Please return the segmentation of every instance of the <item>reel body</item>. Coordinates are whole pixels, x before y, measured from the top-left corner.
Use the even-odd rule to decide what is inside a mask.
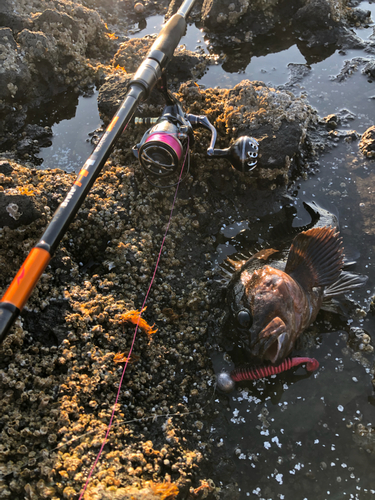
[[[193,129],[191,124],[187,119],[180,105],[176,102],[165,107],[161,116],[156,122],[154,126],[147,130],[138,144],[133,147],[133,152],[138,159],[147,179],[153,184],[162,187],[169,187],[164,185],[166,181],[171,185],[176,185],[175,177],[179,175],[181,164],[186,155],[189,155],[189,147],[194,141]]]
[[[182,161],[187,157],[188,165],[185,175],[188,171],[190,163],[190,148],[194,142],[193,128],[202,127],[211,131],[211,140],[207,153],[209,157],[226,157],[235,169],[243,173],[249,173],[256,167],[259,147],[258,142],[253,137],[241,136],[228,149],[215,149],[217,134],[215,127],[211,124],[206,116],[198,116],[184,113],[180,104],[164,87],[164,93],[167,103],[160,118],[146,118],[136,119],[136,123],[155,124],[146,131],[139,143],[133,147],[133,152],[138,159],[147,179],[150,183],[159,187],[170,187],[176,185],[179,180],[179,175]]]

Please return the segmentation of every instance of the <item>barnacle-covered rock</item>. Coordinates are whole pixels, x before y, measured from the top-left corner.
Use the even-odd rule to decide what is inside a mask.
[[[202,89],[190,83],[182,84],[178,93],[190,113],[199,114],[204,111],[218,131],[218,140],[217,147],[224,147],[223,141],[233,140],[242,135],[247,135],[255,137],[259,143],[258,167],[253,171],[256,177],[270,181],[285,181],[292,171],[294,158],[298,157],[304,142],[309,126],[317,122],[317,113],[300,97],[295,97],[290,91],[278,90],[269,87],[262,82],[244,80],[232,89]]]
[[[196,227],[184,209],[186,203],[183,199],[170,229],[174,235],[165,239],[162,271],[167,273],[167,279],[155,280],[153,292],[138,324],[141,294],[147,289],[155,261],[156,246],[161,243],[165,216],[170,204],[170,198],[157,196],[144,181],[135,182],[134,165],[123,167],[122,154],[118,149],[108,163],[36,286],[20,318],[0,347],[0,418],[4,433],[0,449],[6,481],[4,490],[34,498],[75,498],[85,483],[94,452],[102,445],[124,363],[128,363],[118,404],[119,420],[114,423],[100,465],[86,494],[86,498],[128,498],[130,494],[135,498],[160,498],[198,490],[211,495],[214,487],[200,488],[201,481],[208,482],[198,471],[203,457],[197,445],[207,431],[199,422],[210,397],[213,375],[203,340],[207,330],[209,297],[206,280],[190,276],[187,280],[173,274],[188,249],[177,250],[178,243],[192,231],[191,241],[196,241]],[[54,210],[75,179],[75,175],[56,170],[37,171],[20,165],[9,159],[0,162],[0,172],[4,197],[23,188],[33,192],[30,196],[43,211],[40,218],[12,229],[6,225],[0,232],[1,289],[4,290],[52,216]],[[133,353],[129,353],[136,322],[139,326]],[[183,427],[170,415],[179,412],[185,423]],[[192,294],[194,305],[185,294],[186,289]],[[211,247],[208,237],[201,245]],[[151,441],[150,427],[157,431]],[[200,199],[197,206],[201,207],[206,203]],[[190,415],[190,400],[195,412]],[[197,269],[194,261],[189,269]]]
[[[61,2],[50,0],[41,3],[37,0],[19,3],[9,0],[1,5],[0,17],[5,27],[0,28],[0,74],[2,83],[0,91],[0,128],[2,135],[0,146],[8,146],[13,144],[24,124],[28,108],[47,102],[54,96],[69,88],[78,90],[94,84],[100,71],[102,61],[114,53],[111,48],[115,42],[108,35],[108,29],[96,11],[72,2]],[[21,143],[20,149],[25,148]]]
[[[361,139],[359,143],[359,147],[361,151],[366,157],[370,158],[375,157],[375,126],[372,126],[366,130],[362,135]]]

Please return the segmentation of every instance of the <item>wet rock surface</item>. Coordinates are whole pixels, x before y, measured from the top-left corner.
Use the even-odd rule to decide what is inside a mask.
[[[290,186],[313,168],[314,158],[332,140],[358,141],[357,133],[341,132],[339,128],[351,120],[349,110],[340,111],[321,119],[294,89],[309,69],[305,64],[294,71],[289,87],[275,89],[262,82],[245,80],[231,89],[205,89],[194,82],[218,56],[235,72],[246,64],[256,50],[261,55],[273,49],[277,37],[263,38],[279,24],[297,33],[300,47],[310,61],[323,58],[337,43],[354,47],[358,40],[347,31],[351,23],[367,23],[367,15],[349,10],[343,2],[314,1],[282,2],[205,2],[199,2],[191,15],[208,31],[213,57],[178,49],[169,74],[173,91],[188,113],[205,113],[218,130],[217,147],[226,147],[239,135],[252,135],[262,144],[256,175],[247,177],[229,168],[227,161],[206,159],[210,136],[205,130],[197,131],[189,172],[180,189],[159,267],[125,375],[114,424],[85,498],[214,498],[243,500],[233,477],[236,466],[232,454],[242,456],[238,444],[229,453],[209,426],[212,420],[224,436],[227,416],[215,414],[214,372],[210,353],[222,312],[222,294],[213,263],[222,222],[241,218],[253,224],[291,199]],[[77,499],[105,436],[124,364],[128,357],[137,317],[152,277],[173,200],[173,191],[150,188],[130,150],[146,130],[129,125],[41,278],[13,330],[0,348],[1,496],[16,500],[26,498]],[[125,32],[143,24],[143,15],[172,14],[181,2],[144,2],[143,14],[131,1],[86,0],[82,3],[32,0],[25,2],[6,0],[0,4],[0,79],[0,147],[10,150],[0,160],[0,289],[5,290],[75,180],[75,175],[56,170],[38,171],[32,156],[51,139],[51,130],[29,122],[30,111],[68,90],[84,92],[99,84],[99,108],[105,122],[109,121],[125,94],[127,83],[151,45],[153,39],[128,40]],[[351,331],[352,347],[359,351],[356,359],[369,370],[370,341],[366,332]],[[156,89],[150,99],[139,107],[141,116],[158,116],[164,104]],[[349,63],[342,73],[345,80],[357,67],[373,77],[372,44],[368,43],[369,59]],[[355,443],[373,450],[373,428],[356,427]],[[265,430],[270,424],[262,402],[253,408]],[[362,135],[361,150],[372,152],[372,130]],[[310,425],[318,423],[324,411],[322,403],[311,412]],[[226,47],[238,47],[238,56],[227,57]]]
[[[29,300],[21,318],[1,347],[2,373],[3,472],[7,479],[2,491],[10,491],[16,499],[25,491],[39,496],[48,491],[52,498],[75,498],[89,470],[92,454],[102,439],[101,431],[111,412],[112,397],[116,389],[123,365],[115,360],[116,354],[121,360],[129,351],[135,323],[122,318],[124,314],[139,309],[153,272],[157,249],[161,241],[172,196],[152,189],[132,165],[116,152],[95,185]],[[171,494],[179,489],[181,498],[188,498],[190,493],[215,495],[216,487],[203,475],[210,456],[209,429],[202,426],[200,419],[212,412],[213,374],[206,344],[213,287],[210,255],[213,250],[213,238],[220,226],[222,219],[232,213],[235,205],[250,216],[247,188],[243,187],[233,201],[222,197],[224,184],[209,186],[210,171],[196,179],[193,166],[190,176],[181,188],[158,276],[144,316],[149,326],[154,324],[158,331],[151,335],[141,326],[119,401],[119,421],[115,424],[98,472],[99,484],[89,488],[88,498],[106,498],[108,487],[121,499],[151,481],[150,491],[161,495],[168,490],[157,484],[171,480]],[[74,176],[60,171],[36,171],[5,160],[0,166],[12,182],[9,188],[8,178],[3,178],[3,197],[18,189],[28,190],[24,198],[44,209],[39,218],[23,226],[6,225],[2,231],[1,260],[3,267],[1,286],[3,290],[52,215],[56,200],[60,202],[74,180]],[[265,211],[275,204],[266,194],[253,191],[254,196],[262,199]],[[220,167],[216,174],[227,183],[236,179]],[[19,474],[23,477],[15,483],[11,478]],[[212,208],[216,206],[217,217],[212,218]],[[194,192],[194,208],[189,200]]]
[[[362,12],[353,13],[352,9],[347,9],[347,2],[343,0],[332,2],[325,0],[301,0],[293,2],[284,1],[278,2],[271,0],[263,2],[256,2],[224,0],[219,2],[211,0],[205,0],[202,7],[202,23],[208,32],[208,36],[217,53],[221,51],[226,53],[229,47],[237,46],[239,52],[237,56],[237,71],[243,67],[256,46],[256,53],[262,52],[267,53],[271,49],[274,33],[283,30],[293,33],[293,38],[308,61],[327,55],[327,51],[335,51],[335,45],[345,43],[346,38],[352,40],[352,34],[348,28],[348,24],[365,23],[369,21],[368,13]]]
[[[359,147],[363,154],[368,157],[373,158],[375,155],[375,126],[373,126],[368,129],[362,136],[359,145]]]

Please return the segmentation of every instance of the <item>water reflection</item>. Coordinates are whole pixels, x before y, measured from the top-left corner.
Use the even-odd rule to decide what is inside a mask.
[[[44,160],[40,168],[45,169],[59,168],[69,172],[79,172],[83,164],[94,148],[90,141],[90,135],[102,124],[97,106],[97,99],[98,91],[94,91],[91,95],[86,97],[73,94],[67,95],[64,101],[65,106],[52,107],[53,111],[52,116],[48,118],[48,121],[56,120],[52,128],[53,133],[52,144],[49,148],[42,148],[37,157]],[[39,123],[45,125],[47,124],[45,119],[41,118]]]

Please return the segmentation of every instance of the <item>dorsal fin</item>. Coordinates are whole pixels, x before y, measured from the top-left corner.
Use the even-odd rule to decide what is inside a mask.
[[[262,249],[253,255],[248,257],[242,253],[237,253],[231,256],[226,258],[219,266],[219,272],[224,278],[223,282],[228,283],[232,277],[234,273],[238,271],[246,264],[258,259],[258,260],[266,262],[270,256],[274,254],[280,252],[272,248],[267,249]]]
[[[316,286],[329,286],[337,280],[343,266],[343,247],[341,238],[334,228],[330,227],[323,227],[321,228],[313,228],[301,233],[295,237],[291,246],[285,269],[285,272],[289,274],[302,286],[306,289],[310,289]]]

